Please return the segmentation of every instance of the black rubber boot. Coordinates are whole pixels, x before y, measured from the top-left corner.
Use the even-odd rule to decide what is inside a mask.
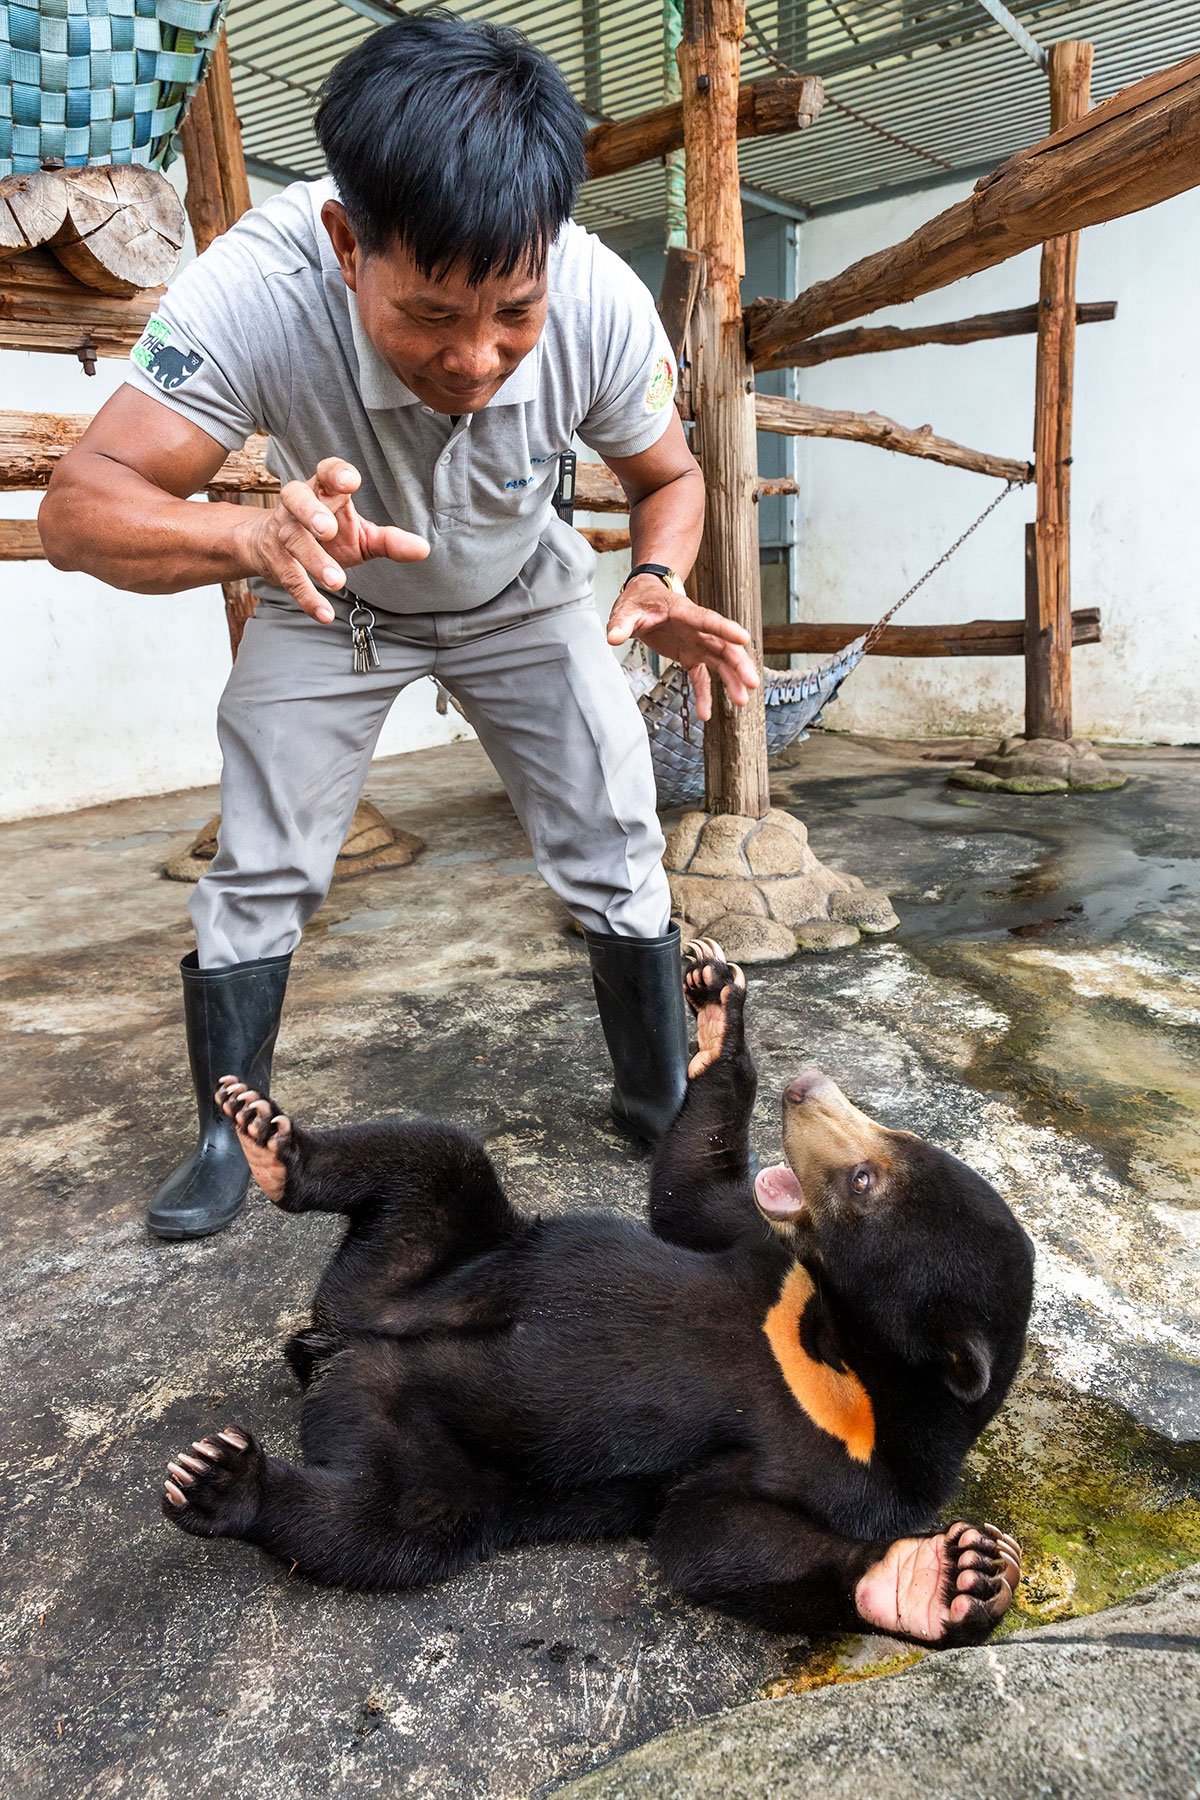
[[[665,937],[645,939],[585,931],[599,1015],[613,1065],[615,1079],[611,1101],[613,1120],[623,1133],[644,1145],[656,1144],[675,1118],[684,1097],[688,1054],[687,1017],[683,991],[679,927],[674,925]]]
[[[205,1236],[224,1229],[241,1209],[249,1186],[249,1170],[232,1125],[217,1107],[214,1096],[218,1081],[226,1074],[238,1075],[263,1094],[269,1091],[271,1063],[291,960],[290,954],[212,970],[200,970],[194,951],[182,960],[186,1038],[199,1115],[199,1141],[195,1153],[169,1177],[151,1201],[148,1220],[151,1231],[162,1238],[181,1239]]]

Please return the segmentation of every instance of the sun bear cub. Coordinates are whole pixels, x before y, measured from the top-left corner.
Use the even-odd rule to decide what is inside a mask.
[[[679,1593],[782,1632],[868,1625],[936,1645],[982,1641],[1008,1607],[1021,1570],[1017,1544],[992,1525],[936,1525],[970,1447],[1001,1404],[1021,1359],[1033,1285],[1031,1243],[997,1193],[969,1167],[911,1134],[877,1126],[817,1070],[797,1075],[782,1094],[784,1162],[751,1178],[747,1133],[757,1078],[743,1038],[744,977],[712,941],[690,945],[683,982],[699,1031],[684,1104],[652,1163],[648,1227],[603,1212],[543,1220],[513,1209],[482,1146],[442,1123],[392,1120],[322,1132],[303,1130],[232,1076],[218,1090],[261,1188],[284,1210],[344,1213],[348,1228],[315,1296],[311,1323],[285,1350],[304,1388],[301,1466],[265,1454],[247,1429],[233,1425],[197,1442],[170,1464],[163,1511],[186,1531],[253,1542],[317,1581],[388,1590],[439,1581],[503,1548],[532,1542],[645,1534],[666,1577]]]

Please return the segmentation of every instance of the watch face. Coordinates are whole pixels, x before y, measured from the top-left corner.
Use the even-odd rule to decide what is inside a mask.
[[[686,590],[684,584],[678,575],[671,571],[663,579],[670,590],[679,595],[686,595]]]

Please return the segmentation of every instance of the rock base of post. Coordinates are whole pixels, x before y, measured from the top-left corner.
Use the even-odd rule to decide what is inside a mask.
[[[748,964],[786,960],[800,951],[831,951],[856,944],[862,935],[888,932],[900,923],[886,894],[825,866],[810,849],[806,826],[786,811],[772,808],[763,818],[689,810],[670,834],[664,858],[672,895],[672,913],[686,937],[701,934],[716,936],[730,960]]]
[[[1062,739],[1013,737],[1003,740],[995,754],[979,758],[972,767],[956,770],[948,778],[952,784],[977,790],[1036,795],[1070,792],[1098,792],[1120,789],[1126,785],[1127,777],[1108,766],[1088,740],[1081,738]]]

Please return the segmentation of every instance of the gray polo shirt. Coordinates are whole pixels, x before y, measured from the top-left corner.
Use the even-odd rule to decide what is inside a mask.
[[[269,434],[268,466],[283,480],[310,478],[322,458],[336,454],[355,464],[363,478],[357,502],[365,517],[420,533],[432,546],[426,562],[404,565],[377,560],[349,572],[349,584],[382,610],[401,613],[464,610],[484,604],[520,577],[537,606],[587,593],[596,563],[589,545],[551,510],[560,454],[576,434],[602,456],[630,457],[655,444],[670,422],[675,370],[670,348],[648,290],[618,256],[572,221],[561,230],[548,255],[548,320],[540,340],[484,409],[453,422],[424,405],[387,366],[367,340],[319,214],[333,184],[296,183],[244,217],[180,274],[132,352],[129,384],[188,418],[230,451],[257,430]]]

